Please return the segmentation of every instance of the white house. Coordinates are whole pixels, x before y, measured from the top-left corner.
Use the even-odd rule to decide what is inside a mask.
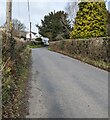
[[[31,33],[31,41],[35,41],[36,37],[37,38],[35,34],[33,33]],[[26,35],[26,40],[29,41],[30,39],[30,33],[29,31]]]

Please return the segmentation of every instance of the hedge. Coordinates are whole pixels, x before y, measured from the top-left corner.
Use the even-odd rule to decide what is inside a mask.
[[[5,118],[14,118],[23,117],[23,113],[22,108],[24,106],[23,99],[24,95],[25,96],[25,87],[28,78],[29,70],[30,52],[31,52],[29,48],[28,48],[26,43],[21,42],[17,40],[16,40],[9,35],[7,35],[4,31],[2,34],[2,117]]]
[[[94,65],[103,69],[109,70],[110,64],[109,57],[110,59],[110,53],[109,55],[110,47],[110,38],[108,37],[109,38],[104,37],[100,37],[98,38],[82,39],[72,39],[60,41],[52,42],[50,44],[50,49],[54,51],[62,53],[68,55],[72,57],[88,63]]]

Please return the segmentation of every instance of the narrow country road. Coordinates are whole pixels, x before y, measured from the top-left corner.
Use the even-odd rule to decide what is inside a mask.
[[[32,74],[30,84],[31,87],[30,92],[31,94],[29,100],[29,115],[25,116],[28,118],[108,118],[108,72],[105,71],[92,66],[87,64],[71,58],[64,55],[47,50],[47,48],[38,48],[32,50],[32,71],[31,69]]]

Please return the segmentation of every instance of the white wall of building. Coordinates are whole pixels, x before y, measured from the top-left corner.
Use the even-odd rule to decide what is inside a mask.
[[[31,39],[34,40],[36,39],[36,37],[32,32],[31,34]],[[27,33],[26,35],[26,39],[30,39],[30,33]]]

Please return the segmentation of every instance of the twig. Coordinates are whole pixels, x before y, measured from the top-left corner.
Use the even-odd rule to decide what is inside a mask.
[[[2,71],[5,67],[10,59],[10,56],[4,64],[0,71],[1,73]]]

